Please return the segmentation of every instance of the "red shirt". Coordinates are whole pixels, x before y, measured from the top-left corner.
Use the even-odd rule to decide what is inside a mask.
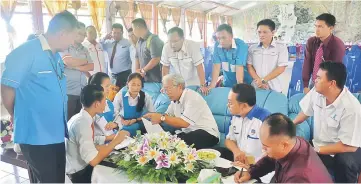
[[[275,170],[275,174],[271,182],[272,183],[334,183],[326,168],[313,148],[310,144],[303,139],[299,137],[296,138],[296,143],[292,150],[288,154],[287,156],[279,160],[275,160],[267,156],[258,161],[255,165],[251,166],[250,171],[251,178],[259,178]]]
[[[311,75],[314,67],[315,57],[317,50],[321,44],[321,40],[316,37],[312,37],[308,39],[306,47],[304,63],[303,64],[302,75],[303,83],[304,87],[308,87],[310,78]],[[328,37],[328,38],[324,40],[323,51],[323,56],[325,61],[343,62],[343,58],[345,55],[345,46],[342,40],[332,34]]]

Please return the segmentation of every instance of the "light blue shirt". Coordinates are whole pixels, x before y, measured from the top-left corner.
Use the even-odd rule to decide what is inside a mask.
[[[222,48],[217,41],[214,47],[213,60],[213,64],[221,64],[224,78],[223,83],[225,87],[233,87],[234,84],[237,84],[236,71],[236,66],[243,66],[244,68],[244,82],[249,84],[253,81],[252,80],[248,72],[246,65],[248,52],[248,48],[247,44],[243,41],[237,38],[235,38],[232,43],[232,48],[230,49],[226,49]]]
[[[11,52],[7,57],[5,63],[5,70],[1,79],[1,84],[15,89],[14,119],[14,143],[36,145],[44,145],[60,143],[64,143],[64,137],[67,133],[66,121],[67,111],[66,78],[64,74],[64,64],[58,52],[53,55],[44,36],[40,35],[38,39],[31,40],[23,44]]]
[[[130,55],[130,48],[131,44],[127,39],[123,39],[118,42],[113,62],[113,68],[110,68],[110,62],[114,45],[115,44],[115,40],[103,40],[100,42],[107,53],[109,57],[109,69],[111,74],[117,74],[124,71],[129,70],[131,69],[132,63]]]

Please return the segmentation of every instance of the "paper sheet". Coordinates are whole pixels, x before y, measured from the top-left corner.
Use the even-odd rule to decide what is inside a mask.
[[[220,158],[221,157],[217,158],[215,162],[215,166],[225,168],[235,167],[236,168],[239,170],[243,169],[241,168],[243,167],[234,166],[233,167],[232,162],[226,159]],[[244,168],[243,171],[247,171],[248,170]]]
[[[133,138],[127,137],[126,139],[121,142],[121,143],[114,147],[116,148],[113,149],[117,150],[127,147],[132,143],[134,143],[135,140]]]
[[[149,133],[157,133],[162,132],[164,131],[160,125],[158,124],[154,124],[154,125],[148,120],[144,118],[142,118],[143,123],[145,128],[148,134]]]
[[[104,117],[104,116],[102,117],[96,122],[97,126],[101,129],[104,135],[107,136],[114,134],[115,133],[111,130],[106,130],[105,127],[106,126],[108,122],[107,121]]]

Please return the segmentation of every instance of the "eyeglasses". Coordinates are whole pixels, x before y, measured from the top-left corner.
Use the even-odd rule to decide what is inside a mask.
[[[167,91],[169,91],[171,89],[177,87],[174,85],[165,87],[163,86],[161,89],[161,93],[167,93]]]

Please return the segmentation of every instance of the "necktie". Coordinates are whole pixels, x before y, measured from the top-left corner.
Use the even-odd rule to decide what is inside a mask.
[[[323,58],[323,43],[321,43],[319,48],[317,49],[315,59],[312,75],[312,81],[315,81],[317,75],[318,69],[319,71],[319,66],[322,62]]]
[[[113,63],[116,51],[116,48],[119,41],[115,41],[115,43],[113,47],[112,53],[110,61],[110,68],[113,68]]]

